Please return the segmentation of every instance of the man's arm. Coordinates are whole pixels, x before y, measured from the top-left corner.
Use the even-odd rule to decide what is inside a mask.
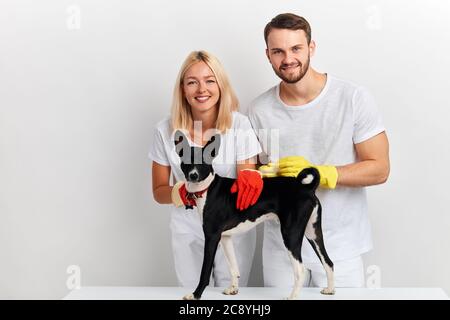
[[[389,146],[387,135],[383,132],[365,141],[355,145],[358,161],[358,162],[351,164],[337,167],[338,175],[337,185],[340,186],[359,187],[375,185],[385,183],[390,173]]]

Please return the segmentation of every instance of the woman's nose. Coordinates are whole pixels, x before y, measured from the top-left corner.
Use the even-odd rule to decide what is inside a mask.
[[[200,82],[198,87],[198,91],[201,92],[205,92],[206,90],[206,85],[202,82]]]

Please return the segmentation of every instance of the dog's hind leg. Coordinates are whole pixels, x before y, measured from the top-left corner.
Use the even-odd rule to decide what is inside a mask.
[[[225,257],[230,271],[231,277],[231,285],[223,291],[223,294],[230,295],[236,295],[238,292],[238,280],[240,276],[238,265],[236,258],[233,244],[231,236],[222,236],[221,241],[222,247],[224,251]]]
[[[317,204],[313,211],[309,220],[305,231],[305,235],[315,252],[319,258],[325,270],[327,278],[327,287],[320,291],[322,294],[331,295],[335,294],[333,263],[329,257],[326,251],[324,243],[322,230],[321,225],[321,206],[318,201]]]
[[[209,283],[210,278],[213,266],[215,256],[220,239],[220,233],[209,235],[205,234],[205,240],[204,255],[199,284],[194,292],[183,297],[184,300],[196,300],[200,299],[203,292],[206,287]]]
[[[297,298],[304,283],[305,277],[306,276],[304,267],[302,262],[301,253],[302,242],[303,236],[303,232],[297,232],[300,228],[295,224],[290,224],[287,228],[286,223],[281,223],[280,225],[282,237],[290,258],[292,265],[294,273],[294,285],[290,295],[287,299],[289,300],[293,300]]]

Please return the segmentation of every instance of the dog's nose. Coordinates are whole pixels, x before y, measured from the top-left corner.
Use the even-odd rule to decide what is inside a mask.
[[[196,180],[198,179],[198,175],[195,171],[194,173],[190,173],[189,176],[190,180]]]

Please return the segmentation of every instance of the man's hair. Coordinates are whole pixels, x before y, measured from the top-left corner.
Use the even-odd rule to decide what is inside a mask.
[[[309,46],[311,39],[311,28],[309,22],[304,18],[299,16],[292,13],[284,13],[278,15],[271,20],[266,26],[264,30],[264,36],[267,47],[269,33],[274,29],[303,30],[306,34],[307,42]]]

